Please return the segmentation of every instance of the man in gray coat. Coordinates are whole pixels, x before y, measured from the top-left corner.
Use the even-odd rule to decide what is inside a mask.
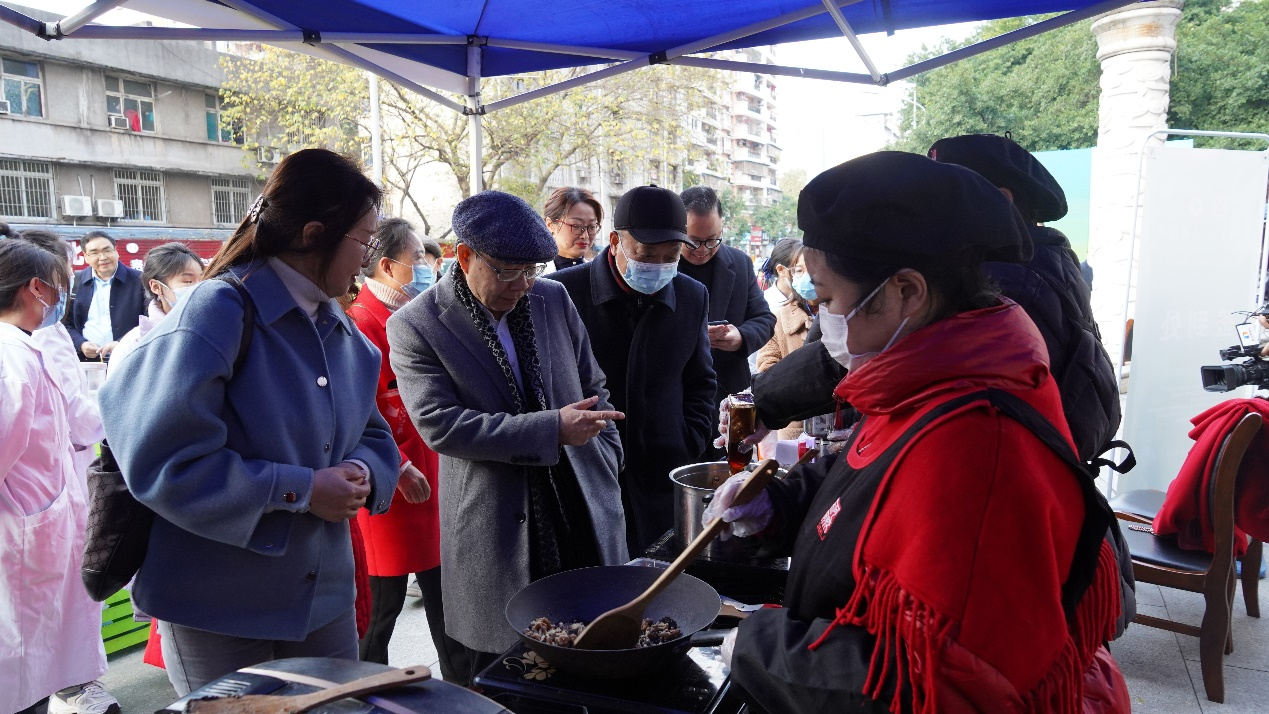
[[[610,406],[604,375],[595,361],[586,329],[563,286],[550,281],[535,281],[557,249],[541,218],[520,198],[489,190],[460,202],[451,222],[458,239],[456,269],[397,312],[387,322],[391,361],[404,403],[425,442],[440,454],[441,569],[447,633],[467,648],[472,678],[518,640],[503,616],[508,599],[530,582],[565,569],[626,563],[625,526],[617,477],[623,453],[613,420],[625,417]]]

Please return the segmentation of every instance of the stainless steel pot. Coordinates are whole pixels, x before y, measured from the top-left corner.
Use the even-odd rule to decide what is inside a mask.
[[[714,492],[713,479],[718,475],[720,484],[730,476],[729,464],[720,461],[691,464],[674,470],[668,475],[675,487],[675,534],[677,545],[681,549],[693,540],[703,529],[701,519],[709,499]],[[710,559],[735,561],[753,559],[759,546],[756,538],[732,538],[726,540],[716,539],[706,548],[702,555]],[[777,478],[783,478],[787,472],[783,468],[777,474]],[[753,469],[756,463],[747,468]]]

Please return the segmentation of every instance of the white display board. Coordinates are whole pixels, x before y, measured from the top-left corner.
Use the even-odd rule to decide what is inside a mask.
[[[1124,437],[1133,447],[1139,465],[1118,479],[1117,490],[1148,488],[1164,490],[1176,475],[1194,441],[1188,439],[1191,418],[1223,400],[1251,395],[1249,388],[1219,394],[1202,390],[1199,366],[1222,364],[1217,351],[1238,343],[1236,325],[1245,319],[1231,312],[1253,310],[1261,303],[1256,294],[1260,271],[1269,159],[1265,152],[1200,149],[1165,149],[1151,146],[1146,157],[1131,368],[1124,422]]]

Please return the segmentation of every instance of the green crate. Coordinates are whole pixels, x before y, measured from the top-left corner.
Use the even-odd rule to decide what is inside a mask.
[[[149,629],[149,622],[134,622],[133,617],[133,609],[128,591],[120,590],[106,600],[102,615],[102,636],[106,653],[111,654],[145,643],[148,639]]]

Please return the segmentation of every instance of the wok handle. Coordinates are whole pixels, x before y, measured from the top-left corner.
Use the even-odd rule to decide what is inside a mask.
[[[690,645],[692,648],[721,646],[725,638],[731,630],[717,629],[703,630],[692,635],[690,639]]]
[[[646,591],[625,607],[631,608],[637,604],[640,612],[693,561],[709,545],[725,526],[725,522],[720,518],[715,518],[709,523]],[[733,505],[743,505],[758,495],[773,479],[779,468],[779,462],[769,458],[747,478],[733,499]]]

